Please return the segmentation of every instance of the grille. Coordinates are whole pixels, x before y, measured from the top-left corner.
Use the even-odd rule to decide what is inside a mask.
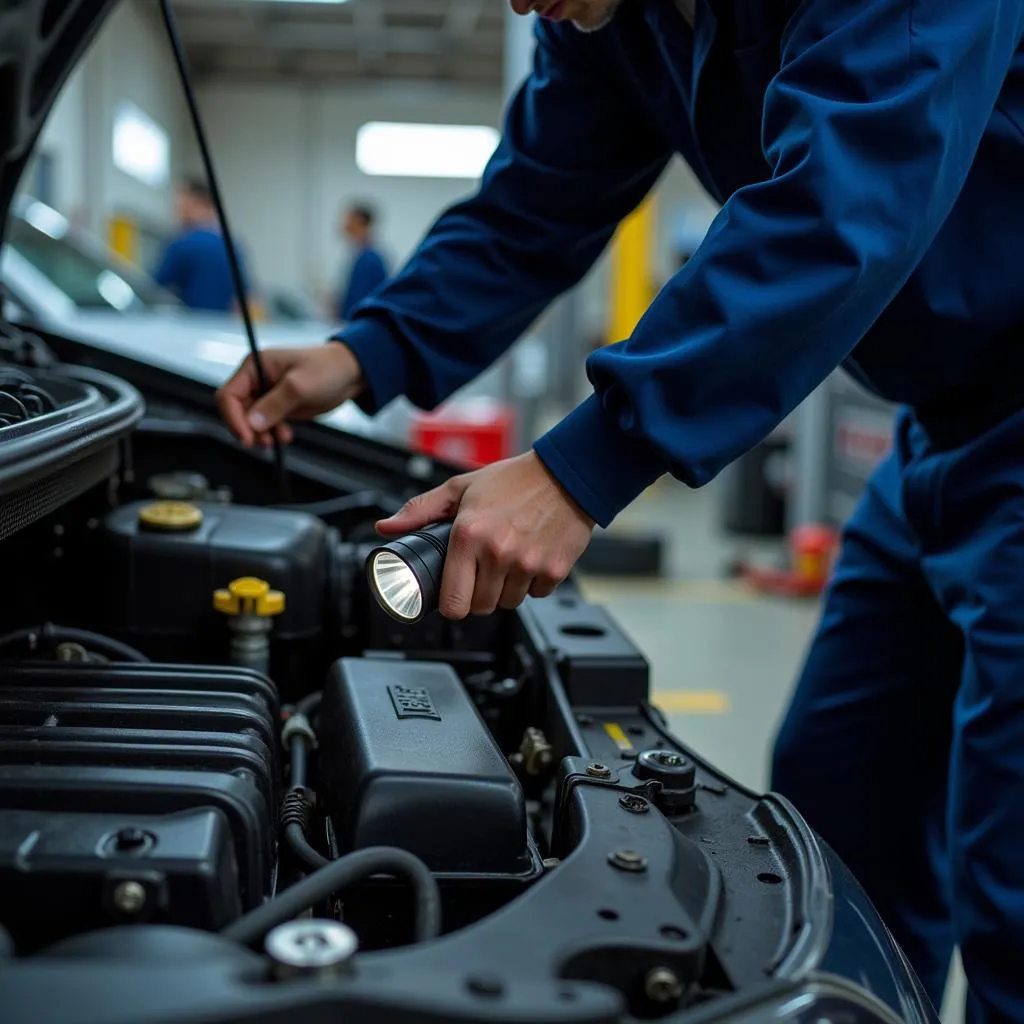
[[[60,474],[49,477],[38,483],[27,486],[0,498],[0,541],[56,510],[101,482],[117,470],[118,462],[118,452],[116,446],[101,451]]]

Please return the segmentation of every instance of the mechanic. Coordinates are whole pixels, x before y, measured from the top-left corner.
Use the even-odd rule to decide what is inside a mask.
[[[341,220],[340,233],[350,250],[352,260],[346,283],[341,295],[337,310],[338,319],[348,321],[356,307],[385,282],[388,276],[387,264],[374,239],[375,210],[365,204],[352,204],[345,212]]]
[[[174,292],[188,308],[207,311],[227,312],[237,307],[227,248],[219,228],[216,210],[211,193],[205,182],[197,179],[187,179],[179,186],[176,199],[180,232],[166,247],[161,263],[153,276],[160,285]],[[239,258],[244,272],[244,262],[240,253]]]
[[[552,300],[582,278],[624,218],[656,183],[672,153],[681,153],[723,207],[700,248],[657,297],[630,339],[593,354],[587,365],[594,393],[523,456],[460,477],[415,500],[379,529],[390,536],[455,517],[440,602],[452,619],[549,594],[585,549],[595,523],[603,526],[664,473],[697,488],[764,437],[839,364],[880,394],[902,404],[892,455],[873,478],[849,526],[821,626],[775,751],[774,781],[860,877],[938,1005],[955,941],[960,945],[970,984],[971,1021],[1024,1021],[1024,798],[1024,283],[1018,254],[1024,226],[1024,0],[511,0],[517,13],[540,12],[535,70],[512,103],[503,137],[476,196],[443,214],[403,271],[358,309],[336,345],[267,355],[275,388],[258,401],[252,365],[245,365],[219,396],[224,416],[245,444],[354,397],[371,412],[401,394],[432,408],[498,358]]]

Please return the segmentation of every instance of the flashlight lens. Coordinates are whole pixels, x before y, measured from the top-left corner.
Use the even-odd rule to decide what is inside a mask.
[[[399,556],[387,551],[381,551],[374,557],[372,567],[372,577],[379,597],[395,616],[405,620],[414,621],[420,617],[423,607],[423,597],[420,584],[411,568]]]

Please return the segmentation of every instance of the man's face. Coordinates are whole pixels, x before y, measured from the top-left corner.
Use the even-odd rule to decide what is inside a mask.
[[[595,31],[605,26],[611,19],[622,0],[510,0],[512,8],[517,14],[525,15],[535,11],[539,16],[555,21],[571,21],[582,31]]]
[[[355,244],[360,244],[365,241],[368,233],[367,226],[364,219],[355,211],[348,211],[344,216],[342,222],[342,235],[348,241]]]
[[[179,224],[186,229],[194,226],[201,220],[198,209],[199,203],[193,195],[186,189],[180,189],[176,196],[176,211]]]

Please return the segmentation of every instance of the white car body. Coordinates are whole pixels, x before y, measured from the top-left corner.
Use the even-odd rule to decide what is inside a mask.
[[[100,349],[129,357],[218,388],[227,381],[249,352],[241,319],[231,314],[202,313],[188,309],[132,268],[120,266],[90,239],[73,229],[62,215],[38,202],[24,200],[15,204],[11,219],[36,229],[99,268],[97,292],[108,299],[105,308],[91,308],[80,305],[10,243],[0,253],[0,278],[6,294],[5,313],[18,322],[78,340]],[[322,418],[322,422],[360,435],[407,445],[413,407],[401,399],[371,419],[350,402]],[[337,329],[337,325],[315,321],[257,324],[257,340],[260,348],[322,345]]]

